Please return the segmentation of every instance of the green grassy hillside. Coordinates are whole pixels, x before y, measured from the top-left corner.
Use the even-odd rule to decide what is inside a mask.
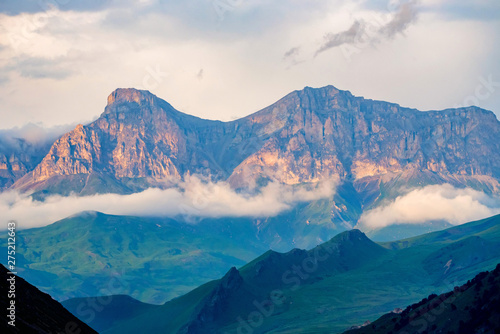
[[[84,213],[42,228],[18,231],[18,270],[20,275],[57,299],[62,300],[74,297],[94,296],[116,294],[126,294],[138,299],[152,303],[160,303],[185,293],[205,282],[221,276],[232,266],[241,266],[268,248],[265,244],[252,237],[254,231],[249,224],[238,224],[230,221],[204,222],[195,225],[183,224],[171,219],[129,217],[105,215],[98,213]],[[241,235],[250,235],[247,239],[240,238]]]
[[[160,306],[140,302],[127,295],[114,295],[110,296],[106,296],[82,298],[75,298],[67,300],[61,303],[69,311],[97,331],[101,332],[127,319],[132,318],[144,313],[152,311]]]
[[[300,203],[277,216],[268,218],[208,218],[180,217],[176,219],[106,215],[101,213],[87,212],[70,217],[44,227],[18,231],[18,265],[20,274],[41,289],[60,301],[71,298],[115,294],[126,294],[145,302],[159,304],[185,293],[208,281],[221,277],[232,266],[241,266],[269,249],[287,251],[295,247],[311,248],[327,240],[347,227],[339,224],[337,220],[354,219],[360,209],[351,205],[352,213],[345,213],[332,219],[333,198],[304,203]],[[335,195],[335,201],[343,201],[342,197]]]
[[[429,334],[448,333],[466,334],[473,333],[498,333],[500,329],[500,263],[492,272],[482,272],[465,284],[439,296],[435,294],[430,295],[419,302],[411,305],[401,312],[385,314],[377,320],[362,327],[347,331],[346,334],[358,334],[421,333],[425,332]]]
[[[390,243],[377,244],[368,239],[364,234],[356,230],[341,233],[330,241],[308,251],[296,249],[284,254],[270,251],[237,270],[230,270],[223,279],[208,283],[151,311],[117,324],[104,333],[135,333],[139,331],[179,333],[339,333],[367,319],[374,319],[396,308],[411,304],[433,293],[442,293],[464,283],[479,272],[492,269],[500,260],[500,215],[490,218],[413,238]]]

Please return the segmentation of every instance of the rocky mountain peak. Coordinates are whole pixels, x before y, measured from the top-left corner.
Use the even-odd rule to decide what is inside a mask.
[[[330,244],[340,246],[349,246],[367,244],[371,245],[373,243],[364,233],[357,229],[351,229],[338,234],[338,235],[326,242],[326,244]]]
[[[140,105],[147,103],[151,103],[156,97],[148,91],[144,90],[140,90],[133,88],[118,88],[109,95],[107,99],[107,106],[110,106],[114,104],[130,102],[134,102]]]
[[[339,234],[341,236],[340,240],[355,240],[370,241],[368,237],[363,232],[358,229],[350,229],[352,230],[348,230]]]
[[[221,280],[220,283],[220,288],[223,289],[233,289],[239,287],[243,281],[243,279],[240,274],[238,270],[234,267],[232,267],[225,275]]]

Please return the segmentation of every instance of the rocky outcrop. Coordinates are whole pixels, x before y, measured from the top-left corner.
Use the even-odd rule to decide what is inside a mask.
[[[226,123],[201,119],[178,112],[171,105],[148,92],[132,89],[117,89],[108,98],[108,104],[100,118],[89,125],[80,125],[56,141],[41,163],[30,173],[15,184],[16,188],[40,190],[46,189],[52,180],[85,175],[103,175],[123,185],[132,180],[144,180],[144,187],[167,178],[181,179],[186,174],[201,173],[218,180],[228,180],[234,188],[259,186],[271,180],[287,184],[315,182],[335,177],[352,182],[357,191],[379,188],[381,183],[399,182],[450,183],[471,186],[492,192],[498,192],[500,175],[500,123],[492,112],[473,107],[424,112],[385,102],[369,100],[329,86],[318,89],[308,88],[293,92],[274,104],[250,116]]]

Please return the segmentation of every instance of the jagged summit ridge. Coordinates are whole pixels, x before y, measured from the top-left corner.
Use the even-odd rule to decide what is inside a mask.
[[[252,187],[264,180],[273,180],[286,184],[316,182],[337,177],[343,180],[379,180],[384,177],[386,183],[394,178],[430,180],[435,183],[449,182],[460,185],[477,184],[477,187],[497,191],[500,177],[500,158],[497,153],[500,149],[500,124],[493,113],[474,107],[425,112],[407,108],[388,102],[368,100],[330,86],[316,89],[308,87],[291,93],[272,105],[246,117],[230,122],[210,121],[181,113],[163,100],[148,92],[131,88],[115,90],[109,97],[106,109],[99,119],[88,125],[78,127],[54,143],[49,152],[38,166],[15,185],[16,188],[40,190],[55,189],[54,182],[61,182],[62,178],[71,178],[70,190],[78,193],[113,192],[132,192],[140,190],[166,177],[182,179],[185,174],[204,173],[217,180],[227,180],[235,188]],[[88,187],[88,175],[114,185],[101,190]]]
[[[133,88],[118,88],[109,95],[107,99],[107,105],[109,106],[115,103],[134,102],[140,105],[144,101],[152,102],[151,100],[158,97],[146,90],[140,90]]]

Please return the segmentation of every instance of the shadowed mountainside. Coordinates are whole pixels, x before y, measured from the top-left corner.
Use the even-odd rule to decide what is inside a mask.
[[[1,323],[2,333],[38,334],[63,333],[97,333],[87,325],[74,316],[60,304],[48,295],[40,291],[20,277],[15,276],[15,298],[8,298],[8,294],[10,283],[7,279],[15,275],[9,274],[8,270],[2,265],[0,268],[0,289],[2,292],[0,299],[4,313],[10,305],[12,299],[15,301],[15,326],[10,326],[7,322],[11,320],[4,315]]]
[[[473,333],[498,333],[500,329],[500,263],[492,272],[481,272],[462,286],[456,287],[452,291],[439,295],[433,294],[399,312],[388,313],[377,320],[355,329],[345,332],[345,334],[373,334],[402,333],[415,334],[425,332],[429,334],[448,333],[466,334]]]
[[[464,283],[481,271],[492,269],[500,260],[500,215],[454,227],[449,229],[395,242],[379,244],[373,242],[358,230],[342,232],[331,240],[308,251],[297,249],[284,253],[269,251],[239,269],[231,268],[222,279],[209,282],[180,297],[123,321],[115,322],[111,327],[103,328],[103,333],[134,333],[140,329],[152,332],[187,333],[288,333],[339,333],[365,319],[374,319],[396,308],[413,303],[433,293],[445,292]]]

